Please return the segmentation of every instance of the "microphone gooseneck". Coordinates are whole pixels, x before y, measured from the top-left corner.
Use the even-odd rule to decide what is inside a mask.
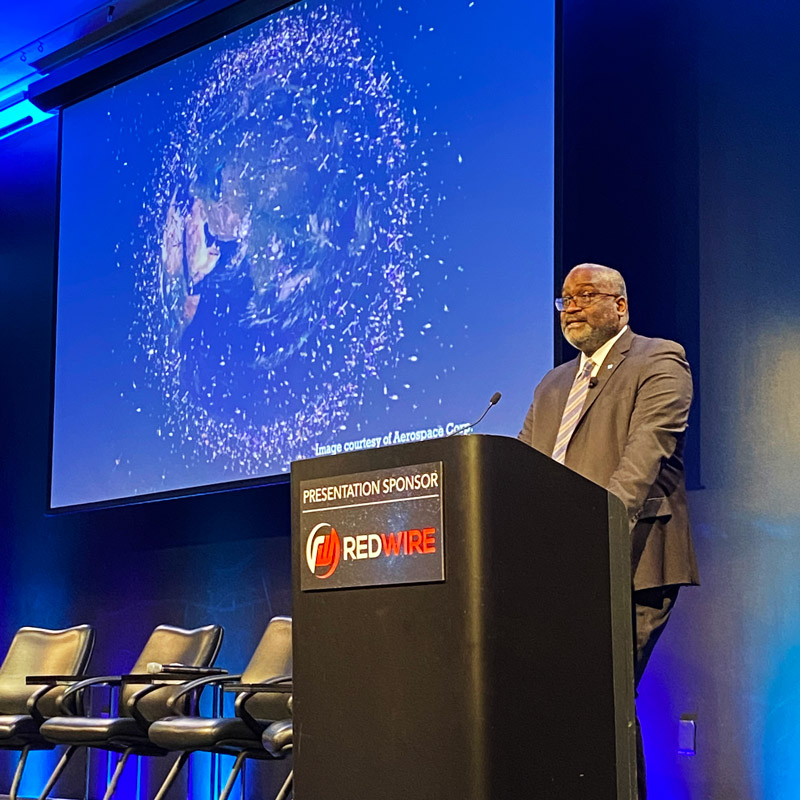
[[[471,423],[459,426],[449,433],[445,438],[455,435],[468,428],[473,428],[479,424],[487,414],[492,407],[498,403],[502,396],[500,392],[495,392],[491,398],[488,405],[478,419]]]

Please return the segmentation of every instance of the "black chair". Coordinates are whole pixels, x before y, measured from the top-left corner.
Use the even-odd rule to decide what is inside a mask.
[[[54,745],[42,737],[40,728],[45,719],[61,712],[61,705],[66,686],[51,685],[28,685],[26,679],[28,675],[79,676],[84,674],[93,650],[95,635],[92,626],[83,625],[61,630],[54,630],[32,627],[23,627],[17,631],[0,668],[0,749],[21,751],[9,795],[12,800],[16,800],[18,790],[29,751],[53,749]],[[79,712],[78,697],[66,702],[72,710]]]
[[[190,630],[163,625],[154,630],[128,676],[107,676],[91,678],[78,682],[66,689],[62,701],[82,696],[88,687],[101,685],[118,686],[117,716],[103,717],[61,716],[50,719],[41,726],[41,733],[49,742],[68,745],[67,751],[49,779],[40,797],[44,800],[53,788],[64,768],[78,747],[92,747],[122,753],[105,793],[104,800],[111,800],[129,755],[165,755],[166,751],[153,745],[148,738],[148,729],[154,720],[176,712],[169,702],[176,692],[181,693],[180,712],[189,711],[191,696],[181,692],[181,688],[192,675],[184,673],[154,675],[147,672],[149,664],[178,664],[195,670],[212,666],[221,645],[223,631],[220,626],[212,625]]]
[[[272,721],[287,718],[290,695],[285,691],[275,691],[278,687],[289,690],[292,667],[291,618],[275,617],[270,622],[244,672],[240,675],[211,676],[188,683],[169,701],[180,714],[178,705],[186,695],[208,685],[233,684],[242,688],[235,698],[235,718],[205,718],[178,716],[162,719],[150,726],[149,736],[152,743],[165,750],[180,751],[179,756],[157,794],[155,800],[162,800],[192,752],[203,751],[236,756],[236,761],[218,800],[226,800],[246,759],[275,759],[262,747],[262,734]]]
[[[268,726],[262,735],[262,743],[265,749],[273,758],[278,759],[286,757],[293,750],[293,719],[283,719],[275,722]],[[287,800],[293,787],[293,771],[291,769],[287,778],[275,800]],[[288,708],[291,712],[291,697]]]

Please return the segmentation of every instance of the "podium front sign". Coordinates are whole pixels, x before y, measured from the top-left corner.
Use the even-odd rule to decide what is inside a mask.
[[[300,483],[301,589],[307,591],[443,581],[445,577],[442,493],[443,470],[441,461],[304,481]]]

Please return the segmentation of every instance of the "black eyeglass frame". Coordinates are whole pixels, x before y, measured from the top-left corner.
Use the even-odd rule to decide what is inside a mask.
[[[574,301],[576,306],[581,309],[588,307],[593,303],[595,297],[606,296],[617,298],[621,297],[621,295],[609,293],[595,292],[587,292],[572,296],[570,295],[555,298],[554,304],[558,312],[562,312],[569,306],[570,302]]]

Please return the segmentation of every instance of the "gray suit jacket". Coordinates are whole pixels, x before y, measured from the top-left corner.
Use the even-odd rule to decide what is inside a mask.
[[[627,506],[632,534],[632,564],[634,589],[642,589],[671,584],[698,584],[698,574],[689,523],[684,475],[683,446],[692,394],[692,379],[683,348],[675,342],[638,336],[628,329],[615,343],[600,370],[596,387],[591,388],[565,455],[565,465],[615,494]],[[562,414],[579,362],[577,358],[548,372],[537,387],[519,438],[547,455],[551,456]]]

